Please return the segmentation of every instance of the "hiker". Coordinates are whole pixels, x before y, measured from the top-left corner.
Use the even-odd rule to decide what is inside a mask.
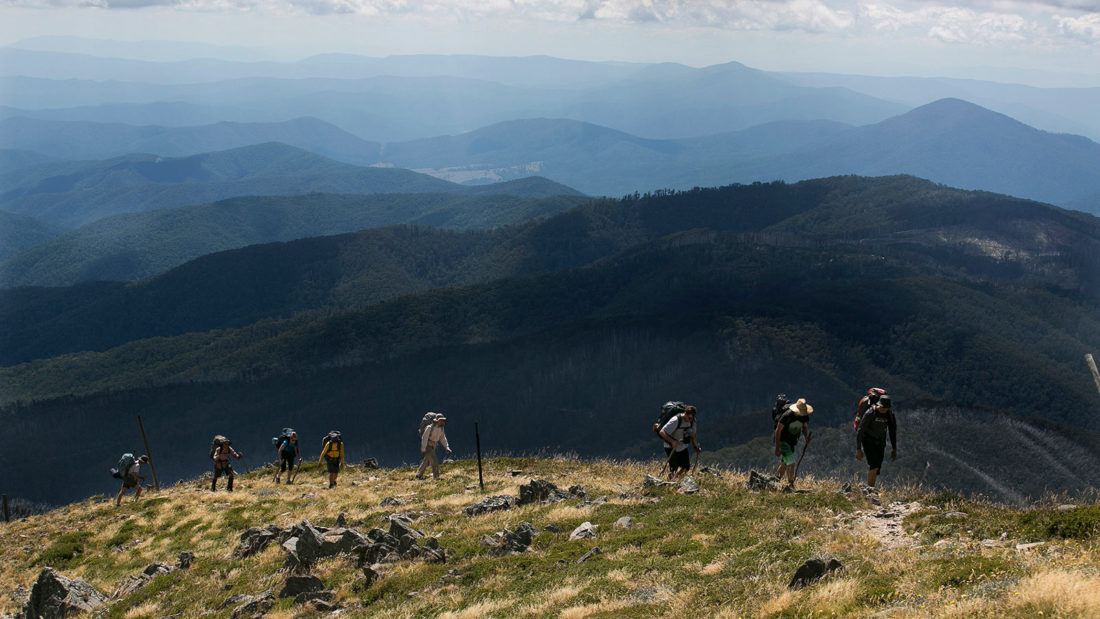
[[[884,456],[886,439],[888,434],[891,445],[891,460],[895,461],[897,456],[896,443],[896,419],[891,407],[891,399],[889,395],[884,394],[879,397],[877,404],[865,412],[860,422],[856,440],[857,451],[856,456],[857,460],[862,460],[865,454],[868,467],[867,488],[874,488],[876,481]]]
[[[695,423],[697,415],[697,410],[695,406],[687,405],[683,412],[673,415],[659,431],[659,435],[665,442],[664,450],[666,454],[670,481],[676,481],[690,470],[691,466],[688,444],[693,445],[696,453],[700,452],[701,448],[697,440],[697,432]]]
[[[423,429],[421,434],[420,449],[423,459],[416,473],[416,479],[423,479],[427,468],[431,464],[433,479],[439,479],[439,464],[436,449],[438,445],[442,445],[448,454],[452,453],[445,434],[446,417],[441,414],[437,414],[432,423]]]
[[[298,440],[297,433],[292,431],[288,436],[282,440],[278,447],[277,453],[280,463],[280,468],[275,477],[275,484],[280,483],[280,478],[283,471],[287,471],[287,485],[291,484],[291,480],[295,464],[295,459],[300,466],[302,460]]]
[[[886,390],[876,387],[868,388],[867,394],[857,402],[857,410],[853,424],[853,430],[858,432],[861,419],[865,412],[876,405],[880,397],[886,394]]]
[[[218,478],[222,476],[227,476],[227,485],[226,490],[232,493],[235,474],[229,459],[232,455],[235,459],[240,459],[243,455],[232,448],[231,441],[223,436],[215,436],[211,449],[211,458],[214,463],[214,474],[211,487],[211,491],[216,491],[216,486]]]
[[[122,498],[128,488],[135,488],[135,501],[139,500],[142,492],[142,487],[141,482],[145,480],[144,476],[140,475],[140,465],[150,462],[147,455],[142,455],[135,459],[123,470],[119,471],[122,479],[122,486],[116,497],[116,507],[120,506]]]
[[[800,436],[806,435],[805,446],[809,444],[810,440],[809,427],[809,416],[814,410],[812,406],[808,404],[804,398],[799,398],[795,403],[788,406],[787,411],[778,419],[773,436],[775,448],[775,455],[781,459],[776,476],[780,481],[786,473],[788,487],[793,487],[796,467],[795,460],[795,450]]]
[[[330,431],[324,439],[321,454],[318,463],[324,463],[329,477],[329,484],[328,488],[334,488],[337,484],[337,476],[344,463],[344,449],[342,441],[342,434],[338,431]]]

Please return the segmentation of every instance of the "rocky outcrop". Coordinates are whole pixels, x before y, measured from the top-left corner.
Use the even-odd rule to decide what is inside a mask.
[[[51,568],[46,566],[40,573],[22,609],[22,617],[33,619],[40,617],[56,618],[73,616],[84,613],[88,613],[104,607],[108,604],[108,598],[88,583],[78,578],[71,579],[60,574]]]
[[[815,583],[828,574],[838,569],[842,568],[842,564],[834,558],[827,561],[814,558],[807,561],[800,566],[788,586],[789,589],[795,590]]]
[[[474,516],[495,511],[501,511],[510,509],[516,506],[516,498],[506,495],[490,496],[478,503],[465,507],[464,511],[467,516]]]

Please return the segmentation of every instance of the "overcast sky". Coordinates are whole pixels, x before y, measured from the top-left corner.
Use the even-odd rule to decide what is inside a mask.
[[[684,63],[695,67],[737,61],[760,69],[861,73],[881,75],[938,75],[1004,79],[1009,67],[1063,75],[1055,81],[1063,85],[1100,86],[1100,0],[1050,0],[1035,2],[979,0],[947,4],[934,1],[856,0],[83,0],[0,0],[0,46],[31,37],[60,35],[133,41],[159,39],[266,48],[283,60],[324,52],[345,52],[375,56],[420,53],[526,56],[540,54],[573,59]]]

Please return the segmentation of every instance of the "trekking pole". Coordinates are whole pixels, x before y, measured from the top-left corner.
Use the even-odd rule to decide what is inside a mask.
[[[143,424],[141,416],[137,414],[137,419],[139,424],[139,428],[142,436],[145,449],[145,453],[149,459],[149,465],[152,473],[154,484],[153,488],[159,492],[159,481],[155,470],[155,466]]]
[[[805,441],[799,458],[796,464],[794,474],[794,478],[797,478],[799,466],[804,456],[809,443],[812,438],[812,432],[808,432],[806,441]]]
[[[689,475],[693,475],[693,474],[696,469],[702,449],[701,448],[696,451],[694,462],[690,472],[689,470]]]

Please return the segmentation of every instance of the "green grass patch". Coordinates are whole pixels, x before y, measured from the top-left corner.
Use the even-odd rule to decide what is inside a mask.
[[[42,551],[35,560],[33,564],[63,568],[70,567],[79,561],[84,553],[86,543],[94,534],[87,531],[79,531],[62,534],[52,544]]]
[[[1019,568],[1005,559],[995,557],[973,556],[965,556],[939,559],[933,561],[929,575],[928,583],[934,587],[949,587],[961,589],[979,584],[984,581],[999,580],[1016,574]]]
[[[132,540],[143,531],[143,527],[137,524],[132,519],[126,521],[112,537],[108,539],[105,543],[108,548],[123,546]]]

